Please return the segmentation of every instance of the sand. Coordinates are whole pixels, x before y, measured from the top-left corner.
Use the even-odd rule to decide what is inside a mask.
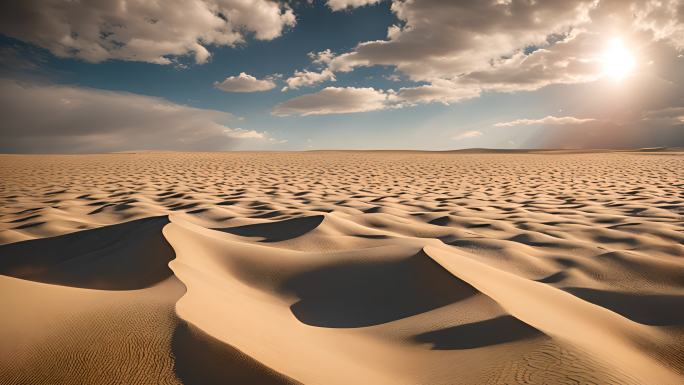
[[[0,375],[0,384],[580,384],[684,384],[684,153],[675,151],[489,152],[479,150],[460,153],[401,152],[205,153],[136,153],[88,155],[0,155]]]

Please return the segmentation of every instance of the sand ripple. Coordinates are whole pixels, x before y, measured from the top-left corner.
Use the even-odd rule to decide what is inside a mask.
[[[441,154],[402,152],[314,152],[310,153],[159,153],[71,156],[0,156],[0,307],[12,310],[0,326],[0,384],[50,383],[205,384],[220,383],[393,384],[491,384],[530,383],[672,384],[684,382],[684,155],[677,153],[595,153]]]

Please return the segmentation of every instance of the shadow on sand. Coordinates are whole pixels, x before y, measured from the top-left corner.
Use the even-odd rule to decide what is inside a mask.
[[[172,337],[172,349],[175,359],[174,369],[178,378],[186,385],[253,384],[273,385],[298,384],[298,382],[267,367],[236,349],[212,337],[180,319]]]
[[[454,350],[471,349],[495,345],[527,339],[544,335],[540,331],[520,321],[514,317],[509,315],[504,315],[496,318],[460,325],[420,334],[414,337],[414,340],[421,343],[431,343],[433,350]]]
[[[104,227],[47,238],[19,242],[0,246],[0,274],[45,283],[84,288],[110,290],[128,290],[145,288],[162,281],[173,274],[167,263],[176,257],[173,250],[162,234],[162,229],[169,221],[167,216],[160,216],[141,219]]]
[[[402,259],[356,262],[347,262],[315,269],[298,275],[286,282],[283,288],[299,297],[299,301],[291,305],[291,311],[301,322],[314,326],[334,328],[348,328],[370,326],[392,321],[421,313],[462,300],[477,293],[475,289],[452,275],[422,252]]]
[[[244,237],[263,237],[262,242],[276,242],[283,241],[299,237],[313,230],[321,224],[324,219],[324,215],[313,216],[296,218],[273,222],[240,226],[220,229],[214,229],[216,230]]]
[[[661,326],[684,325],[684,296],[680,295],[650,294],[645,294],[625,293],[585,288],[566,288],[564,290],[584,300],[606,308],[634,321],[646,325]]]

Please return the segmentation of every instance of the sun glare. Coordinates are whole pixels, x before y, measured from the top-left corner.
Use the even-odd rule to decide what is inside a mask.
[[[636,65],[635,59],[629,50],[625,46],[622,40],[618,38],[614,38],[610,42],[609,46],[604,53],[602,59],[604,75],[612,78],[616,80],[621,80],[632,73]]]

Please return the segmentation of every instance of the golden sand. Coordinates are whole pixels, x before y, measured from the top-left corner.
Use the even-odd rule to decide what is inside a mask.
[[[677,384],[684,380],[684,152],[511,153],[428,153],[389,152],[222,153],[143,153],[53,156],[0,155],[0,309],[0,384],[222,384],[505,384],[518,383]]]

